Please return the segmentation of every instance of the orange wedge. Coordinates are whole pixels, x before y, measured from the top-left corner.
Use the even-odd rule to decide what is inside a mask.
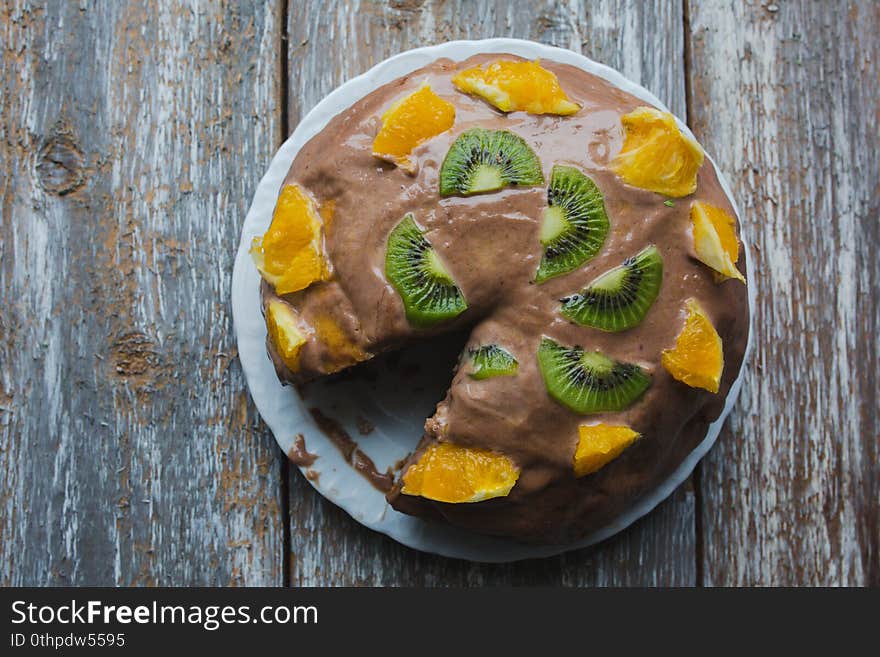
[[[532,62],[501,60],[489,64],[484,68],[477,66],[458,73],[453,79],[455,86],[463,92],[479,96],[503,112],[510,112],[519,110],[534,114],[546,114],[569,115],[576,113],[581,107],[575,103],[570,101],[561,87],[555,74],[540,66],[539,59]]]
[[[684,327],[678,336],[674,349],[663,351],[661,361],[664,368],[676,379],[692,387],[705,389],[714,393],[718,392],[724,364],[721,339],[711,322],[697,302],[692,298],[686,302],[688,313]]]
[[[713,269],[722,280],[733,278],[745,283],[745,279],[735,265],[739,255],[739,243],[736,236],[734,217],[721,208],[696,200],[690,207],[690,217],[693,228],[694,249],[699,260]]]
[[[640,107],[620,118],[626,135],[623,146],[611,165],[612,170],[630,185],[672,197],[687,196],[696,190],[697,173],[704,160],[703,148],[693,139],[680,131],[673,116],[651,107]]]
[[[408,158],[414,148],[425,141],[451,128],[455,118],[455,110],[453,105],[436,95],[429,85],[425,84],[416,91],[398,101],[385,112],[382,117],[383,124],[373,143],[372,149],[374,156],[393,163],[405,170],[412,172],[414,167]]]
[[[616,458],[641,435],[627,426],[604,424],[584,425],[579,427],[579,440],[574,457],[574,468],[575,476],[579,477],[596,472]]]
[[[470,503],[508,495],[519,476],[519,470],[508,457],[485,450],[461,447],[447,443],[436,443],[428,447],[416,463],[409,467],[403,476],[402,493],[409,495],[421,496],[436,501],[452,503]]]
[[[290,305],[278,299],[268,302],[266,309],[266,317],[269,336],[277,352],[287,367],[292,371],[299,371],[299,357],[302,347],[306,341],[306,337],[299,325],[298,316]]]
[[[263,237],[254,239],[250,252],[258,269],[266,280],[274,286],[277,294],[282,295],[304,289],[314,282],[327,279],[328,272],[322,249],[322,223],[310,198],[296,185],[286,185],[282,189],[276,204],[271,225]]]
[[[351,340],[334,319],[327,315],[320,314],[312,320],[312,327],[318,340],[326,346],[331,355],[328,373],[336,372],[368,358],[367,354]]]

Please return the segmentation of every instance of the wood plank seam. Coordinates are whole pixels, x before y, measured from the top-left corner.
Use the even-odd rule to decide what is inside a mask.
[[[694,532],[695,586],[700,587],[704,586],[703,576],[703,537],[702,508],[701,471],[704,463],[700,461],[695,467],[692,476],[694,491]],[[690,42],[690,0],[682,0],[682,26],[685,103],[685,120],[688,126],[692,128],[693,110],[693,93],[691,81],[692,53]]]
[[[280,141],[279,146],[290,136],[289,113],[288,45],[289,35],[289,29],[288,24],[290,0],[280,0],[279,32],[280,36],[279,44],[280,98],[280,129],[279,133]],[[290,487],[291,465],[287,455],[282,453],[280,457],[280,493],[283,499],[281,518],[283,523],[282,534],[282,555],[281,553],[283,587],[291,587],[291,530]]]

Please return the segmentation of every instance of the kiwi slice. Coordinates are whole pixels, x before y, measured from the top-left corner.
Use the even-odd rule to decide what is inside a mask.
[[[458,316],[468,307],[463,294],[431,245],[426,239],[411,213],[405,216],[391,232],[388,239],[385,262],[385,274],[400,296],[404,304],[407,320],[417,328],[427,328]]]
[[[468,375],[474,379],[481,380],[497,376],[508,376],[516,374],[518,367],[518,361],[505,349],[497,345],[491,344],[468,350],[472,363],[472,370]]]
[[[575,167],[556,165],[552,170],[550,183],[547,194],[548,206],[545,210],[539,236],[544,252],[534,281],[539,283],[575,270],[597,254],[606,239],[610,226],[602,193],[592,180]]]
[[[440,196],[460,195],[464,196],[497,190],[510,185],[542,185],[544,180],[540,161],[534,152],[522,138],[508,131],[473,128],[462,133],[451,146],[440,169],[439,180]]]
[[[658,295],[662,281],[663,261],[656,247],[651,245],[634,256],[628,258],[620,265],[600,275],[579,293],[562,299],[561,314],[576,323],[611,332],[620,331],[634,327],[641,322]]]
[[[538,350],[538,361],[540,370],[549,394],[556,401],[575,412],[584,415],[607,411],[621,411],[640,397],[650,385],[651,379],[647,372],[635,364],[619,362],[598,351],[586,351],[578,346],[570,348],[559,344],[550,338],[543,337]]]

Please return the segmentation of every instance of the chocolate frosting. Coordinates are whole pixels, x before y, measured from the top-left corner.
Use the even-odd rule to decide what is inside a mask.
[[[307,450],[303,434],[297,434],[294,439],[292,447],[287,451],[287,457],[291,462],[300,467],[308,467],[314,464],[318,457]]]
[[[307,325],[320,315],[334,319],[354,343],[368,355],[399,347],[450,330],[473,327],[465,349],[495,343],[510,351],[520,363],[517,375],[475,381],[460,368],[434,416],[426,421],[424,436],[411,461],[434,440],[505,453],[523,470],[509,496],[472,504],[446,504],[401,494],[399,481],[387,497],[398,511],[444,520],[479,532],[544,543],[568,542],[604,526],[660,484],[704,438],[708,426],[718,415],[741,366],[749,325],[746,287],[734,279],[716,284],[711,270],[693,258],[689,206],[696,199],[734,212],[708,159],[700,169],[696,193],[667,206],[663,196],[626,185],[607,167],[624,140],[620,116],[647,103],[578,68],[542,59],[542,65],[556,74],[564,91],[583,108],[571,117],[502,114],[480,99],[458,92],[450,81],[456,70],[514,55],[496,54],[475,56],[461,63],[443,59],[380,87],[337,116],[300,150],[284,182],[303,186],[321,206],[333,201],[333,217],[326,229],[325,246],[332,268],[332,279],[286,297]],[[538,232],[546,198],[546,185],[467,197],[439,198],[438,171],[452,142],[461,132],[475,126],[512,131],[525,139],[540,157],[547,181],[554,163],[577,166],[594,180],[603,193],[612,228],[600,253],[578,270],[536,286],[533,281],[541,254]],[[550,399],[537,366],[536,351],[542,336],[606,353],[616,359],[639,364],[650,372],[653,383],[641,399],[622,412],[579,416]],[[401,300],[383,273],[386,242],[391,229],[410,211],[468,299],[468,310],[453,321],[431,330],[414,329],[407,321]],[[640,326],[615,334],[573,324],[559,314],[559,301],[650,244],[656,245],[664,260],[663,284],[657,299]],[[417,168],[413,176],[371,156],[371,144],[381,125],[380,116],[391,104],[426,82],[457,109],[454,128],[415,148],[411,158]],[[718,395],[673,380],[660,363],[662,349],[671,348],[686,319],[685,299],[697,298],[723,340],[725,367]],[[575,479],[572,464],[580,424],[598,422],[627,424],[643,437],[614,461],[592,475]],[[301,352],[299,372],[289,371],[269,343],[269,351],[281,380],[298,383],[339,368],[338,358],[312,335]],[[262,285],[264,303],[275,296],[269,284]]]

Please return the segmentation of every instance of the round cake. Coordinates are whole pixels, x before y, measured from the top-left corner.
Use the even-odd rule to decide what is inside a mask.
[[[443,332],[469,332],[447,393],[425,425],[421,442],[402,466],[386,497],[395,510],[485,533],[535,543],[566,543],[607,525],[667,479],[704,438],[739,372],[748,338],[749,308],[734,210],[702,148],[673,116],[578,68],[548,60],[531,61],[500,52],[455,62],[443,58],[377,89],[335,117],[299,151],[282,185],[269,230],[252,245],[251,253],[263,279],[260,295],[267,326],[267,348],[281,382],[297,384],[341,372],[378,354],[434,339]]]

